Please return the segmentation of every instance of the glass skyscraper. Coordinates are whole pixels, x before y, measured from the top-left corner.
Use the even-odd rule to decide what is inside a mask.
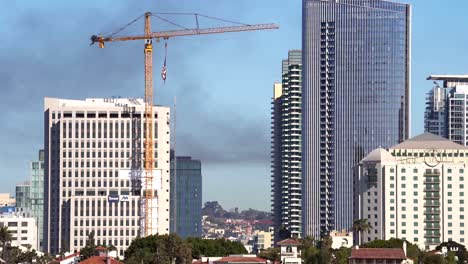
[[[369,152],[378,147],[389,147],[407,139],[410,129],[410,57],[411,5],[380,0],[303,0],[303,63],[302,140],[302,212],[303,236],[318,237],[331,230],[351,229],[353,219],[353,171],[358,162]]]
[[[202,229],[201,223],[202,217],[202,181],[201,164],[200,160],[191,159],[193,157],[181,156],[173,157],[173,152],[171,151],[171,206],[170,212],[171,216],[170,226],[170,232],[178,234],[181,238],[194,237],[201,237]]]
[[[466,106],[468,102],[468,75],[432,75],[427,78],[427,80],[438,81],[443,81],[443,86],[442,87],[435,83],[435,87],[428,92],[426,99],[425,124],[425,131],[432,133],[451,140],[456,143],[463,145],[468,146],[468,127],[465,126],[466,122],[465,117],[468,113],[468,109]]]
[[[31,162],[31,185],[30,190],[31,210],[36,220],[38,228],[38,249],[42,251],[43,243],[43,231],[44,197],[44,150],[40,150],[38,160]]]

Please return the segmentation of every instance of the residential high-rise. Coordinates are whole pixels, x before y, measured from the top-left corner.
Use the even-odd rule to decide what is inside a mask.
[[[432,133],[451,140],[459,144],[468,145],[468,130],[465,126],[465,117],[468,113],[466,106],[468,105],[468,75],[431,75],[426,80],[443,81],[443,85],[442,87],[435,83],[435,87],[427,94],[426,102],[425,121],[425,131]]]
[[[200,160],[196,160],[191,157],[185,156],[178,156],[176,157],[171,157],[171,233],[177,233],[181,238],[194,237],[201,237],[202,231],[202,227],[201,223],[202,219],[202,179],[201,164]]]
[[[300,50],[292,50],[288,52],[288,59],[282,60],[282,84],[275,83],[272,106],[272,210],[275,232],[275,240],[280,241],[279,233],[280,229],[285,229],[289,231],[292,237],[299,237],[301,233],[301,114],[302,58]]]
[[[303,30],[302,40],[303,64],[302,117],[302,232],[304,236],[318,237],[332,230],[350,229],[352,225],[353,185],[353,169],[368,152],[380,146],[387,147],[407,139],[410,129],[410,43],[411,5],[381,0],[303,0]]]
[[[114,245],[117,249],[119,256],[123,256],[124,251],[139,233],[140,207],[142,188],[142,168],[144,136],[144,101],[140,99],[100,99],[70,100],[51,98],[45,98],[45,147],[44,250],[56,254],[61,248],[75,252],[85,246],[88,235],[94,232],[96,244]],[[154,150],[155,167],[153,185],[156,197],[153,201],[153,215],[149,217],[154,229],[148,230],[150,234],[169,234],[169,179],[170,121],[169,108],[154,106],[154,140],[155,146]]]
[[[451,241],[456,241],[462,244],[468,243],[468,234],[465,230],[468,225],[468,213],[464,209],[468,202],[465,195],[468,191],[467,179],[468,148],[430,133],[426,133],[405,141],[386,150],[381,148],[376,149],[370,153],[361,161],[356,180],[357,195],[356,200],[356,219],[367,219],[371,225],[373,229],[358,234],[362,243],[378,239],[400,238],[419,245],[420,248],[433,249],[442,242]]]
[[[37,227],[38,233],[37,237],[38,243],[38,250],[42,250],[43,244],[43,233],[44,195],[44,150],[40,150],[39,153],[38,160],[31,162],[31,178],[30,197],[31,203],[30,203],[32,215],[36,218]]]
[[[16,194],[16,206],[17,208],[30,209],[31,207],[31,199],[30,194],[31,182],[29,181],[26,181],[16,184],[15,192]]]

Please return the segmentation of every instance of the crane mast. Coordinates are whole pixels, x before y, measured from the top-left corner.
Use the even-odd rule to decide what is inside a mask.
[[[140,210],[141,214],[140,223],[140,233],[143,237],[157,233],[157,225],[155,228],[153,223],[154,211],[153,213],[155,199],[158,199],[158,194],[154,187],[154,171],[155,167],[154,138],[154,117],[153,106],[154,102],[153,91],[153,71],[152,67],[153,51],[152,40],[167,39],[174,37],[185,36],[215,34],[223,33],[275,29],[280,28],[275,24],[267,24],[247,25],[222,27],[202,28],[198,28],[198,18],[199,14],[194,14],[197,20],[197,28],[156,32],[151,32],[151,17],[154,13],[148,12],[144,14],[145,22],[144,35],[122,36],[122,37],[95,35],[91,37],[91,44],[98,43],[98,48],[104,48],[104,43],[109,42],[139,40],[145,40],[144,51],[144,60],[145,96],[144,100],[145,104],[144,109],[144,166],[145,173],[143,177],[143,188],[141,206]],[[137,20],[133,20],[129,25]],[[140,153],[135,154],[140,156]]]
[[[143,220],[139,220],[144,222],[144,227],[142,231],[146,237],[147,236],[153,233],[152,218],[153,220],[153,204],[154,196],[153,181],[154,159],[154,131],[153,94],[152,53],[152,39],[149,37],[146,41],[144,50],[145,58],[145,114],[144,112],[145,119],[145,152],[144,150],[145,157],[144,161],[145,167],[145,177],[144,200],[145,205],[142,212],[145,216]],[[145,35],[148,36],[151,34],[151,26],[150,13],[145,13]]]

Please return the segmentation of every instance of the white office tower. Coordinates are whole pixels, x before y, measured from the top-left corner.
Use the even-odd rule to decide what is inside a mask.
[[[424,249],[433,249],[442,242],[453,241],[464,244],[468,241],[468,210],[467,206],[468,185],[466,179],[468,179],[468,148],[433,134],[425,133],[392,147],[388,151],[382,148],[376,149],[367,155],[361,162],[355,179],[356,201],[354,219],[367,219],[373,228],[358,235],[361,243],[377,239],[401,238],[417,244]]]
[[[61,248],[73,251],[78,251],[85,246],[88,235],[94,232],[96,245],[114,245],[121,257],[134,238],[140,234],[141,196],[145,187],[143,178],[145,174],[143,169],[144,159],[144,103],[142,99],[100,99],[70,100],[51,98],[45,98],[45,149],[44,244],[46,252],[58,253]],[[168,107],[154,106],[154,159],[153,184],[156,195],[152,202],[151,230],[149,234],[169,234],[169,170],[170,112]]]

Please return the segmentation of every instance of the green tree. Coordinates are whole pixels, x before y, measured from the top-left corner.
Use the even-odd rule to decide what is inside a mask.
[[[327,264],[332,263],[333,257],[331,246],[332,244],[332,238],[329,236],[324,236],[320,241],[318,244],[320,250],[319,257],[319,263],[323,264]]]
[[[351,255],[351,248],[341,247],[341,248],[335,251],[335,258],[333,262],[331,263],[336,264],[346,264],[348,263],[348,259]]]
[[[280,260],[280,248],[269,248],[267,249],[263,249],[259,252],[258,257],[272,261],[276,261],[279,262]]]
[[[281,226],[280,227],[278,231],[278,237],[279,241],[291,238],[291,232],[283,225]]]
[[[80,250],[82,260],[87,259],[95,255],[96,247],[94,235],[94,231],[93,231],[88,234],[88,238],[86,242],[86,246]]]
[[[175,234],[169,235],[154,235],[142,238],[135,239],[125,252],[126,264],[148,264],[152,263],[169,264],[174,262],[177,264],[190,264],[192,261],[191,250],[188,244]]]
[[[246,254],[247,252],[244,246],[239,242],[234,242],[224,239],[218,239],[212,240],[197,238],[187,238],[186,241],[190,245],[192,252],[192,258],[198,259],[202,256],[210,257],[219,256],[226,256],[232,254]]]
[[[355,219],[353,223],[353,229],[355,233],[358,237],[358,244],[361,244],[362,233],[365,232],[366,232],[373,228],[372,227],[368,220],[369,219]]]
[[[2,259],[7,260],[7,245],[11,242],[12,238],[12,236],[7,226],[1,226],[0,229],[0,242],[2,246]]]

